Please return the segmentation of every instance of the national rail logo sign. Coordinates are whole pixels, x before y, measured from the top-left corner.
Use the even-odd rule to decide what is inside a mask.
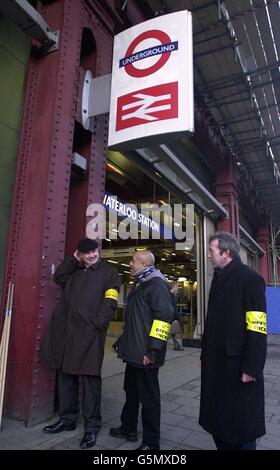
[[[149,146],[155,143],[165,143],[172,139],[180,138],[184,134],[193,132],[193,75],[192,52],[192,29],[191,14],[185,10],[153,19],[135,26],[121,33],[115,37],[113,59],[109,132],[109,147],[113,149],[125,149]]]
[[[116,131],[117,131],[149,122],[170,119],[178,118],[178,83],[174,82],[144,89],[119,97],[117,103]]]

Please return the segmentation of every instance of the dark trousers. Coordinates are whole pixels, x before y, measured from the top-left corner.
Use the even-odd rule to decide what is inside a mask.
[[[160,415],[161,411],[160,398],[160,392],[158,378],[158,368],[138,368],[127,364],[125,372],[124,387],[126,394],[126,400],[121,415],[122,425],[127,432],[134,432],[137,430],[139,405],[141,402],[142,408],[143,443],[153,449],[159,449],[160,433]]]
[[[226,443],[220,440],[213,436],[213,439],[216,445],[218,451],[219,450],[256,450],[256,440],[244,443],[238,444]]]
[[[97,433],[101,427],[102,422],[100,409],[101,405],[101,387],[102,385],[100,376],[82,375],[81,376],[83,386],[82,405],[82,414],[84,418],[84,427],[86,432],[92,432]],[[58,408],[61,421],[69,423],[75,423],[79,416],[79,375],[66,374],[58,370],[57,384],[58,388]]]

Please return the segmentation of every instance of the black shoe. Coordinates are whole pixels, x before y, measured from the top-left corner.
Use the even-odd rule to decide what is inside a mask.
[[[137,442],[138,438],[137,436],[137,432],[127,432],[121,425],[120,427],[114,428],[110,428],[109,433],[109,435],[115,438],[123,438],[131,442]]]
[[[134,450],[138,450],[136,451],[141,450],[147,451],[145,450],[159,450],[159,448],[155,449],[156,448],[152,448],[143,443],[139,446],[139,447]]]
[[[177,347],[174,347],[174,351],[184,351],[184,347],[179,347],[181,346]]]
[[[53,434],[59,433],[65,431],[70,431],[75,430],[76,426],[76,424],[74,423],[66,423],[62,421],[59,421],[52,425],[49,425],[43,428],[43,431],[44,433]]]
[[[93,447],[96,443],[96,435],[93,433],[89,432],[85,432],[82,439],[80,443],[80,447],[83,449],[85,449]]]

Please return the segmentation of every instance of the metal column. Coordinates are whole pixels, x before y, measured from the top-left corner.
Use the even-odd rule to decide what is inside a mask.
[[[96,40],[98,52],[97,74],[108,73],[111,49],[111,39],[108,33],[84,3],[73,0],[64,0],[42,7],[40,12],[53,29],[60,31],[60,44],[58,50],[45,57],[32,57],[30,63],[19,155],[9,242],[9,249],[5,277],[5,292],[10,279],[15,283],[15,298],[8,366],[4,414],[23,420],[30,425],[44,420],[53,415],[55,376],[37,357],[43,334],[55,304],[60,294],[52,280],[53,268],[64,258],[67,223],[69,187],[74,126],[77,113],[80,75],[80,48],[83,27],[91,28]],[[103,194],[105,178],[105,161],[107,122],[105,118],[98,118],[91,144],[89,177],[87,198],[89,203],[100,201]]]

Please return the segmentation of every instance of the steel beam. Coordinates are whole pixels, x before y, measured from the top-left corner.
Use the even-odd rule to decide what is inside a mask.
[[[215,6],[215,7],[217,6],[217,2],[216,0],[212,0],[201,4],[201,5],[194,7],[188,10],[191,11],[193,13],[200,11],[201,11],[210,7]]]
[[[246,134],[252,132],[260,132],[260,128],[259,127],[257,128],[251,129],[240,131],[233,131],[233,133],[235,136],[241,134]]]
[[[216,100],[215,106],[218,107],[223,106],[230,105],[238,103],[248,102],[249,97],[247,96],[246,98],[242,98],[235,100],[228,101]],[[225,98],[227,98],[226,96]]]
[[[210,42],[212,40],[213,40],[217,39],[221,37],[228,36],[227,32],[225,31],[223,32],[206,38],[198,41],[196,41],[192,44],[195,46],[205,43]]]
[[[201,53],[195,54],[195,59],[203,57],[203,56],[213,54],[230,48],[234,49],[237,46],[241,44],[239,43],[230,43],[230,44],[219,47],[214,49],[210,49],[207,51]]]
[[[234,115],[231,119],[226,119],[226,118],[221,121],[219,121],[219,124],[223,124],[225,123],[230,125],[231,124],[238,124],[238,123],[252,120],[256,120],[260,121],[260,117],[257,115],[256,114],[256,110],[254,109],[252,109],[245,112],[243,112],[239,114]],[[252,113],[254,113],[254,116],[250,117],[251,112]],[[243,117],[243,116],[248,116],[244,118]]]
[[[39,12],[34,8],[31,5],[27,0],[1,0],[0,11],[7,17],[17,24],[22,31],[33,38],[38,40],[49,48],[52,47],[53,51],[58,45],[58,32],[52,30]]]
[[[88,10],[84,3],[73,0],[66,0],[53,3],[44,7],[47,23],[61,27],[61,40],[60,51],[40,58],[31,57],[26,92],[26,98],[17,168],[7,262],[4,285],[6,292],[9,279],[15,283],[15,315],[12,322],[11,341],[6,390],[5,414],[21,420],[30,425],[40,422],[53,416],[54,408],[55,374],[39,360],[38,353],[44,332],[60,293],[53,283],[52,274],[55,267],[64,257],[69,224],[69,189],[75,122],[78,99],[79,79],[83,74],[80,62],[83,27],[92,30],[97,44],[97,74],[101,75],[110,71],[113,31],[111,38],[93,15],[89,15]],[[86,182],[85,204],[102,201],[104,191],[106,164],[107,121],[105,117],[96,120],[90,144],[88,180]],[[80,233],[85,234],[86,216],[82,213],[84,224],[77,222]],[[77,193],[78,203],[81,195]],[[46,87],[46,76],[49,82]]]
[[[220,83],[216,85],[212,85],[207,82],[207,89],[212,92],[217,92],[215,91],[223,90],[229,88],[233,88],[239,85],[246,85],[246,83],[243,78],[239,77],[234,80],[222,82],[218,82]],[[198,88],[199,90],[199,87],[195,87]]]

